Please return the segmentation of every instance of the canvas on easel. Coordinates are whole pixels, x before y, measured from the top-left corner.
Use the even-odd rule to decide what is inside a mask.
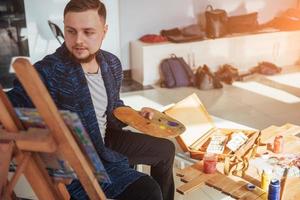
[[[22,166],[26,157],[26,167],[15,172],[19,177],[20,172],[24,172],[25,176],[28,180],[34,191],[39,199],[65,199],[66,197],[54,183],[49,176],[41,157],[35,152],[42,152],[46,153],[51,149],[62,156],[70,165],[75,172],[90,199],[107,199],[100,187],[91,165],[73,136],[70,129],[65,122],[62,116],[59,112],[47,90],[33,66],[26,59],[17,59],[13,65],[19,80],[22,84],[25,90],[35,106],[37,111],[48,129],[44,130],[39,128],[24,130],[24,128],[11,104],[1,89],[0,94],[0,111],[4,110],[0,114],[0,120],[3,126],[0,130],[2,134],[0,140],[11,139],[14,143],[14,147],[17,153],[15,156],[19,170]],[[29,138],[25,136],[28,133],[37,137],[44,138],[39,141],[33,138]],[[48,145],[48,150],[44,145],[40,145],[40,141]],[[29,155],[22,151],[24,148],[29,154]],[[39,135],[38,132],[45,132]]]

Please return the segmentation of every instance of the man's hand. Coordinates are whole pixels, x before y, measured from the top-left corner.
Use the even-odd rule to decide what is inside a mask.
[[[154,113],[151,108],[145,107],[143,107],[139,113],[145,118],[151,120],[153,118],[154,114]]]

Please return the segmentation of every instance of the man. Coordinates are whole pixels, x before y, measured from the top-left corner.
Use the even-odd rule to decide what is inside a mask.
[[[174,186],[172,170],[175,149],[173,143],[165,139],[161,139],[137,133],[121,130],[125,125],[116,119],[113,115],[113,109],[124,105],[119,96],[122,77],[122,69],[119,59],[110,53],[99,49],[107,31],[105,6],[98,0],[71,0],[66,6],[64,12],[64,21],[65,43],[53,54],[49,55],[34,65],[58,108],[72,111],[77,113],[90,136],[97,151],[113,183],[101,183],[101,187],[108,198],[125,199],[152,199],[174,199]],[[33,107],[32,103],[17,80],[13,89],[7,93],[14,106],[23,107]],[[67,186],[72,199],[89,199],[78,180],[73,180],[71,184]],[[151,165],[151,177],[136,171],[129,166],[136,164],[146,164]],[[145,107],[141,113],[145,115],[151,114]]]

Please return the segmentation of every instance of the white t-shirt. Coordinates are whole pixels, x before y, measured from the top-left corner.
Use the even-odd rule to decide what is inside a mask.
[[[100,70],[100,68],[97,73],[93,73],[93,74],[85,72],[85,77],[86,77],[91,96],[96,115],[99,128],[103,139],[105,137],[105,133],[107,122],[106,110],[108,102],[107,97],[107,95],[103,79]]]

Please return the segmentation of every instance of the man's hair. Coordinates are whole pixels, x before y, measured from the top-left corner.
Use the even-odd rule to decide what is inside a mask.
[[[106,22],[106,9],[104,4],[99,0],[70,0],[66,6],[64,10],[64,17],[69,12],[83,12],[89,10],[97,10],[100,17],[103,18],[104,22]]]

